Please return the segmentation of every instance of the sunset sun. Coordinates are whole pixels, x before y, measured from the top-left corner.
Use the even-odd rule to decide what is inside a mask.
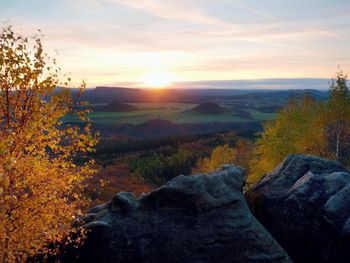
[[[153,88],[162,88],[171,86],[175,80],[175,76],[172,75],[172,74],[165,72],[160,71],[158,72],[153,72],[146,75],[142,81],[142,85],[146,87]]]

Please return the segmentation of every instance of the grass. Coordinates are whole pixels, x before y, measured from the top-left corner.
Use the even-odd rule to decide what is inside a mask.
[[[248,120],[235,115],[231,113],[226,113],[217,115],[209,114],[204,114],[192,112],[186,112],[196,106],[196,104],[178,103],[130,103],[141,110],[130,112],[93,112],[88,115],[94,123],[99,124],[140,124],[152,119],[158,118],[171,121],[178,124],[185,123],[198,123],[221,122],[240,122],[269,120],[275,117],[275,113],[263,113],[252,109],[250,112],[254,120]],[[73,117],[67,116],[65,119],[66,122],[77,122],[77,119]]]
[[[191,109],[197,105],[198,104],[184,103],[128,103],[126,104],[132,105],[142,110],[162,110],[179,111],[183,111]]]
[[[272,120],[276,118],[276,113],[265,113],[255,110],[251,110],[249,111],[251,115],[254,120]]]

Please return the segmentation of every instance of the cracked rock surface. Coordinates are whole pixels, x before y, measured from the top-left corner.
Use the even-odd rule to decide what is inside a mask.
[[[237,167],[228,165],[210,174],[189,176],[179,176],[157,189],[138,198],[130,193],[118,193],[110,202],[90,209],[89,213],[79,222],[91,231],[87,238],[84,246],[78,249],[67,249],[62,255],[61,261],[68,262],[163,262],[169,263],[182,262],[200,263],[211,262],[229,263],[236,262],[291,262],[288,255],[251,213],[242,192],[244,174],[243,170]]]
[[[245,193],[251,210],[255,216],[290,255],[294,262],[350,262],[350,174],[340,162],[305,155],[290,155],[272,172],[268,174],[253,187]]]

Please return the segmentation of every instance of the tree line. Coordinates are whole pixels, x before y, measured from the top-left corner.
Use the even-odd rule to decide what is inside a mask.
[[[254,183],[264,174],[270,171],[278,164],[289,154],[308,154],[337,160],[350,167],[350,102],[349,89],[347,85],[347,77],[341,69],[330,82],[329,87],[329,98],[325,101],[317,102],[307,93],[300,102],[291,96],[286,106],[278,112],[276,119],[265,123],[263,132],[259,134],[259,138],[256,141],[250,166],[249,182]]]

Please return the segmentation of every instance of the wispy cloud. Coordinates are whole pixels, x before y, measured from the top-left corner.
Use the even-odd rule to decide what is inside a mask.
[[[227,3],[241,8],[247,11],[257,15],[271,20],[282,25],[287,25],[287,23],[282,19],[278,17],[256,9],[240,2],[241,1],[235,0],[223,0]],[[305,26],[301,25],[298,24],[298,21],[294,21],[294,25],[295,29],[300,30],[306,32],[317,34],[337,39],[337,40],[350,41],[350,38],[348,37],[341,36],[335,33],[325,30],[309,26]]]
[[[288,1],[289,6],[285,8],[279,0],[266,1],[256,0],[83,0],[71,1],[67,0],[51,1],[45,6],[38,0],[26,1],[12,0],[3,2],[0,11],[0,18],[10,19],[12,23],[21,28],[23,33],[27,34],[41,28],[45,34],[44,41],[51,50],[57,49],[62,67],[78,78],[86,77],[92,84],[106,84],[118,81],[137,81],[150,71],[159,69],[171,72],[186,80],[279,77],[328,77],[336,70],[337,64],[341,64],[345,70],[350,70],[350,54],[348,50],[350,34],[350,22],[343,10],[350,7],[348,0],[334,0],[334,6],[327,0],[310,0],[306,3],[302,0]],[[342,8],[337,7],[336,3],[341,3]],[[299,8],[302,3],[305,7]]]
[[[262,17],[274,20],[278,20],[277,19],[276,17],[266,13],[258,10],[254,8],[248,6],[244,4],[239,1],[233,0],[223,0],[227,3],[231,5],[234,5],[250,12]]]
[[[166,19],[184,20],[200,24],[218,25],[228,25],[226,22],[219,18],[214,17],[207,14],[201,9],[201,4],[206,1],[194,0],[189,1],[181,0],[174,1],[164,0],[161,1],[157,0],[139,0],[135,1],[125,0],[108,0],[111,2],[117,3],[131,8],[138,9],[158,17]]]

